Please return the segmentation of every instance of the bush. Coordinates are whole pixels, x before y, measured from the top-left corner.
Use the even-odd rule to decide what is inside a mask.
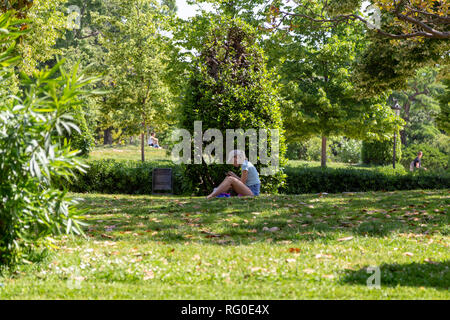
[[[152,173],[154,168],[172,168],[173,172],[173,180],[174,194],[191,193],[191,190],[185,187],[187,184],[182,175],[181,166],[173,164],[170,160],[162,160],[146,162],[129,160],[127,161],[119,161],[112,159],[106,160],[98,160],[88,162],[89,168],[86,169],[86,173],[78,175],[77,179],[69,183],[64,183],[63,187],[67,187],[70,191],[83,193],[88,192],[93,192],[111,194],[152,194]]]
[[[74,202],[63,192],[54,187],[55,183],[64,178],[68,179],[72,177],[75,170],[81,170],[83,166],[77,159],[69,144],[65,140],[62,145],[60,137],[77,129],[70,114],[78,103],[77,97],[82,93],[81,88],[89,83],[89,79],[83,79],[74,72],[70,74],[65,73],[61,67],[62,63],[58,63],[53,69],[36,72],[31,79],[24,75],[20,81],[22,95],[12,98],[2,93],[0,97],[0,264],[13,264],[33,256],[33,249],[40,245],[51,246],[51,235],[63,233],[81,233],[78,212],[73,206]],[[0,15],[0,93],[8,92],[8,88],[3,87],[15,74],[15,69],[11,63],[19,60],[13,58],[14,40],[21,35],[19,22],[13,20],[11,13]],[[5,52],[5,44],[11,44]]]
[[[422,171],[411,173],[407,173],[404,168],[400,167],[395,170],[387,167],[364,169],[348,169],[336,168],[338,169],[326,168],[288,167],[284,170],[287,176],[286,184],[282,191],[287,194],[319,193],[321,192],[334,193],[345,192],[395,190],[432,189],[450,188],[450,174],[447,173],[443,174],[430,173]]]
[[[350,139],[343,137],[337,139],[333,139],[333,141],[330,147],[333,155],[331,159],[335,162],[350,163],[360,163],[362,143],[363,142],[359,141]]]
[[[429,189],[450,188],[450,174],[437,174],[423,171],[411,173],[399,165],[395,170],[389,167],[337,169],[331,168],[323,169],[319,167],[299,167],[287,166],[284,170],[287,176],[285,185],[279,189],[279,192],[290,194],[315,193],[323,192],[334,193],[343,192],[389,190]],[[134,161],[120,161],[109,159],[88,162],[90,166],[85,173],[79,175],[77,180],[65,185],[73,192],[93,192],[115,194],[152,194],[152,169],[157,168],[173,168],[173,178],[174,194],[192,194],[193,190],[190,181],[184,178],[182,167],[167,160],[161,160],[148,162]]]
[[[307,145],[303,142],[292,142],[294,143],[289,143],[287,146],[286,158],[290,160],[305,160],[307,149]]]
[[[81,132],[76,132],[72,133],[72,135],[68,137],[70,139],[72,147],[80,151],[79,156],[87,157],[93,148],[95,144],[94,138],[92,133],[87,124],[85,116],[82,108],[78,106],[75,110],[74,120]]]
[[[445,170],[449,168],[449,155],[446,155],[438,150],[438,149],[427,144],[419,144],[415,145],[411,145],[404,150],[404,158],[401,162],[403,166],[409,170],[410,163],[416,158],[419,151],[423,151],[423,156],[421,160],[422,166],[430,170]]]
[[[385,165],[392,164],[393,160],[393,138],[392,140],[374,141],[364,141],[362,145],[361,157],[363,164],[376,165]],[[401,135],[397,134],[396,153],[396,162],[399,163],[402,157],[400,136]]]
[[[308,140],[301,142],[296,142],[288,144],[287,153],[286,155],[289,160],[318,161],[320,161],[321,157],[321,153],[322,139],[319,137],[313,137]],[[330,152],[330,148],[327,148],[327,157],[331,156]]]
[[[279,129],[280,135],[280,166],[284,165],[285,148],[278,94],[274,87],[270,74],[266,71],[265,60],[262,50],[258,47],[256,33],[251,27],[243,22],[225,19],[211,25],[210,35],[204,46],[206,48],[195,62],[186,91],[184,102],[180,113],[182,117],[180,127],[189,131],[193,137],[194,121],[202,121],[204,130],[211,128],[220,130],[225,139],[225,129],[256,129]],[[184,174],[191,184],[191,188],[198,194],[207,194],[224,179],[224,172],[234,169],[229,165],[208,165],[204,162],[200,164],[190,164],[185,166]],[[263,191],[275,193],[285,180],[281,171],[272,176],[261,176]],[[260,173],[264,166],[259,163],[253,163]],[[224,155],[226,156],[224,143]],[[268,152],[270,157],[270,148]]]

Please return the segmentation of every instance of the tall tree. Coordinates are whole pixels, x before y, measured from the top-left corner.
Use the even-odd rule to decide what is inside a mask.
[[[374,25],[369,19],[359,12],[364,0],[301,0],[293,1],[293,6],[289,1],[272,0],[269,9],[272,19],[272,26],[277,26],[282,24],[292,26],[296,25],[290,19],[295,17],[304,19],[318,25],[343,24],[353,21],[363,22],[363,24],[371,27],[379,35],[393,39],[427,38],[440,39],[449,39],[450,35],[448,11],[450,7],[449,1],[441,0],[373,0],[367,1],[383,15],[384,24],[379,26]],[[315,4],[319,4],[323,9],[319,12],[314,10]],[[298,12],[292,9],[296,7],[301,7],[306,10]]]
[[[400,90],[406,88],[407,81],[419,68],[448,60],[450,29],[448,14],[449,1],[423,0],[373,0],[366,2],[372,5],[379,19],[377,23],[368,21],[367,15],[362,15],[360,10],[363,0],[309,0],[285,1],[275,0],[270,2],[267,11],[269,20],[265,27],[269,30],[281,28],[288,32],[295,29],[301,32],[305,25],[311,25],[325,29],[347,24],[353,21],[364,22],[360,25],[366,28],[366,40],[369,44],[361,58],[357,60],[358,66],[355,70],[355,74],[359,89],[358,94],[362,96],[373,96],[389,90]]]
[[[121,127],[136,133],[141,132],[142,161],[145,161],[144,145],[146,128],[150,126],[155,129],[164,130],[167,126],[167,116],[172,107],[171,93],[166,82],[167,43],[169,39],[163,32],[166,25],[166,18],[157,2],[152,0],[111,0],[108,16],[102,17],[98,20],[99,24],[105,26],[100,29],[99,41],[106,51],[104,58],[108,69],[103,82],[105,87],[109,88],[109,93],[102,104],[102,113],[108,116],[119,118]]]
[[[406,124],[401,133],[401,141],[404,146],[408,145],[407,135],[411,128],[411,122],[418,124],[421,129],[425,131],[427,127],[435,127],[434,121],[439,109],[439,102],[436,98],[444,92],[444,85],[438,81],[439,68],[426,67],[418,70],[415,77],[409,80],[407,89],[394,93],[391,97],[398,99],[399,104],[402,109],[401,116],[405,120]],[[414,119],[410,119],[412,114]]]
[[[286,103],[283,109],[288,141],[302,140],[317,135],[322,136],[322,152],[321,161],[322,167],[326,166],[326,153],[327,137],[344,136],[357,139],[378,138],[382,139],[389,138],[398,127],[401,122],[395,116],[389,106],[385,105],[386,97],[358,98],[356,87],[352,74],[355,59],[364,49],[365,45],[362,27],[353,23],[348,25],[339,25],[331,29],[316,28],[306,25],[302,28],[293,30],[287,35],[280,34],[266,46],[274,60],[272,66],[282,65],[278,67]]]

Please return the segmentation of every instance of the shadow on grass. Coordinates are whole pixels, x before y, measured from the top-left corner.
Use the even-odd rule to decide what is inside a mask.
[[[398,264],[384,264],[380,266],[380,284],[382,288],[386,286],[391,287],[401,286],[420,287],[433,287],[437,289],[443,289],[448,290],[450,286],[450,261],[447,260],[442,262]],[[367,285],[367,280],[373,273],[368,273],[366,268],[359,269],[361,270],[347,272],[340,280],[341,283]]]
[[[192,241],[224,245],[245,244],[266,241],[333,241],[342,233],[375,237],[382,237],[394,232],[409,234],[428,234],[436,232],[445,235],[449,230],[448,225],[449,219],[442,196],[443,192],[408,191],[407,192],[372,193],[348,195],[336,194],[320,198],[316,195],[284,196],[263,196],[256,198],[238,198],[207,200],[201,198],[104,195],[82,195],[87,199],[81,207],[88,208],[90,224],[86,234],[97,240],[117,240],[129,237],[140,237],[142,241],[160,241],[166,243]]]

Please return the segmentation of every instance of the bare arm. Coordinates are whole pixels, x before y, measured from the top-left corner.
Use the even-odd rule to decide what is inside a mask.
[[[246,183],[248,176],[248,171],[246,170],[244,171],[242,171],[242,175],[240,179],[242,183],[246,184]]]

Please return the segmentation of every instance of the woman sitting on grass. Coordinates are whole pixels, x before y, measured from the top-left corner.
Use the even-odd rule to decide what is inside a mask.
[[[211,194],[207,196],[207,200],[213,198],[232,189],[241,196],[258,196],[260,193],[260,187],[261,183],[259,177],[259,175],[255,167],[247,159],[244,152],[240,150],[234,150],[230,152],[227,163],[232,163],[236,168],[241,164],[242,172],[242,176],[240,177],[230,171],[225,179]]]

